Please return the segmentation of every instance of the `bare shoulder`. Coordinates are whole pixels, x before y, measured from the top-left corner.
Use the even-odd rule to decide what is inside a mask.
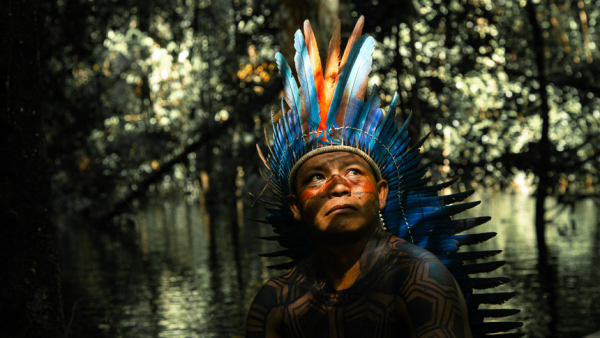
[[[305,263],[301,262],[300,264],[284,275],[269,279],[261,288],[255,297],[250,307],[246,323],[246,331],[247,337],[278,337],[282,320],[283,309],[285,305],[297,298],[302,294],[303,287],[307,278],[304,267]]]
[[[264,307],[265,309],[274,307],[280,305],[285,302],[291,290],[299,283],[305,279],[302,269],[296,266],[286,274],[269,279],[261,288],[255,297],[251,309],[256,305]]]
[[[412,275],[413,279],[419,276],[422,278],[430,278],[442,285],[447,285],[454,286],[454,279],[451,274],[436,255],[418,246],[397,237],[390,235],[388,242],[389,250],[391,257],[394,261],[394,264],[402,268]]]
[[[400,258],[403,258],[409,260],[421,261],[423,260],[441,263],[436,255],[412,243],[392,235],[388,233],[389,239],[387,244],[391,251]]]
[[[463,296],[453,276],[434,254],[407,241],[391,236],[388,242],[390,255],[394,256],[393,263],[399,270],[398,276],[396,309],[399,316],[408,320],[418,336],[425,335],[436,335],[440,337],[471,337],[466,306]]]

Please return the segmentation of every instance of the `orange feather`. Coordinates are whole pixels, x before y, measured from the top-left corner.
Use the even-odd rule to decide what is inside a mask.
[[[317,44],[312,28],[308,19],[304,21],[304,35],[309,57],[313,71],[316,89],[318,94],[319,108],[321,117],[319,129],[324,129],[327,116],[328,107],[324,95],[324,83],[322,66]]]
[[[339,76],[344,66],[351,49],[358,38],[360,38],[364,24],[364,16],[361,16],[357,22],[350,38],[349,39],[345,49],[344,54],[340,63],[338,75]]]
[[[265,166],[270,170],[271,170],[270,166],[269,166],[267,161],[260,148],[258,144],[256,144],[256,147],[258,151],[258,153]]]
[[[335,85],[338,73],[340,58],[340,45],[341,41],[340,37],[341,33],[341,24],[339,20],[335,24],[334,32],[329,44],[326,65],[324,73],[324,87],[323,94],[326,107],[328,112],[335,89]]]

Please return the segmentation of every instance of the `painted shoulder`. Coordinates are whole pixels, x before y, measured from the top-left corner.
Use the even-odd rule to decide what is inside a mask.
[[[450,287],[452,289],[456,288],[454,279],[449,271],[442,263],[437,256],[429,251],[391,234],[387,244],[389,247],[388,260],[398,268],[402,278],[405,282],[409,281],[413,283],[426,280],[428,283],[441,285]],[[401,290],[406,290],[406,288],[401,288]]]
[[[390,234],[386,233],[388,237],[386,245],[389,251],[389,255],[391,255],[401,261],[422,261],[433,262],[441,264],[441,262],[437,256],[429,251],[405,240]]]
[[[286,274],[269,279],[263,286],[255,298],[255,302],[261,302],[265,301],[272,306],[279,306],[293,302],[305,294],[311,284],[314,269],[312,256],[302,261]]]

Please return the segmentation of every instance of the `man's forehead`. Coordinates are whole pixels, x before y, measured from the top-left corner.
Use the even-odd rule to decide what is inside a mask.
[[[337,152],[331,152],[320,154],[310,158],[300,167],[299,172],[300,173],[307,170],[314,169],[321,167],[344,166],[346,165],[357,164],[370,169],[369,164],[361,157],[355,154],[348,152],[341,151]]]

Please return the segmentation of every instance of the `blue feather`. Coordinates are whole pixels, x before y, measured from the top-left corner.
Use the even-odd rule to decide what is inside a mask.
[[[361,112],[365,104],[363,101],[357,98],[353,98],[348,106],[341,135],[342,141],[345,144],[351,144],[351,136],[354,132],[353,128],[354,128],[353,122]]]
[[[374,94],[373,92],[366,103],[353,115],[351,120],[349,121],[349,125],[351,126],[350,130],[348,134],[348,139],[350,144],[356,145],[355,139],[357,134],[360,134],[362,130],[361,131],[360,125],[366,118],[372,102]]]
[[[395,125],[394,118],[395,114],[395,110],[394,110],[391,105],[385,117],[384,121],[379,125],[373,135],[374,139],[378,138],[381,132],[384,128],[386,128],[391,125]]]
[[[364,124],[368,116],[372,106],[378,106],[380,101],[379,97],[376,97],[377,86],[374,86],[372,90],[368,100],[362,110],[360,114],[353,119],[356,120],[351,123],[355,128],[349,137],[353,144],[359,143],[354,140],[360,140],[360,136],[363,134],[364,130],[363,131]]]
[[[281,118],[285,127],[286,138],[287,140],[288,146],[289,148],[292,144],[293,139],[293,135],[289,127],[293,128],[292,124],[291,126],[291,121],[289,121],[289,116],[291,113],[291,111],[286,114],[285,111],[283,104],[283,99],[282,97],[281,104],[281,109],[282,107],[281,114]]]
[[[305,105],[310,127],[310,132],[317,131],[320,121],[320,114],[318,97],[312,68],[304,38],[300,30],[297,30],[295,34],[295,45],[296,52],[294,60],[301,86],[301,96]]]
[[[393,110],[395,113],[395,108],[397,104],[397,96],[398,98],[397,92],[395,92],[392,100],[388,110],[388,114],[390,114]]]
[[[301,99],[300,95],[296,81],[293,76],[291,69],[281,53],[277,52],[275,56],[277,65],[284,84],[284,93],[285,99],[291,109],[296,107],[297,111],[301,111]]]
[[[274,120],[274,113],[272,110],[271,115],[271,124],[273,132],[273,147],[276,153],[281,153],[283,150],[281,144],[280,144],[277,130],[275,121]],[[275,156],[275,154],[272,155]]]
[[[298,110],[294,107],[291,112],[291,116],[293,121],[294,121],[294,128],[296,137],[294,139],[294,145],[295,153],[298,158],[303,155],[301,154],[304,143],[304,141],[302,129],[302,124]]]
[[[372,37],[362,36],[356,42],[353,47],[343,68],[338,80],[328,113],[328,118],[326,122],[328,128],[332,127],[343,99],[348,100],[347,105],[351,102],[352,98],[356,97],[356,93],[368,79],[368,75],[371,69],[372,58],[372,54],[374,50],[375,41]]]
[[[366,129],[364,134],[364,139],[361,139],[361,143],[364,147],[366,151],[369,156],[371,154],[372,146],[374,140],[372,136],[379,124],[383,116],[383,113],[381,109],[376,107],[372,109],[365,123],[365,127]]]
[[[379,115],[378,112],[380,111],[379,107],[381,100],[379,96],[375,96],[371,103],[370,102],[369,108],[367,113],[365,113],[366,118],[365,118],[360,122],[359,129],[361,130],[360,134],[360,138],[358,139],[358,143],[362,149],[367,150],[367,145],[365,144],[367,140],[370,136],[371,130],[371,125],[373,124],[373,120],[377,119]]]

